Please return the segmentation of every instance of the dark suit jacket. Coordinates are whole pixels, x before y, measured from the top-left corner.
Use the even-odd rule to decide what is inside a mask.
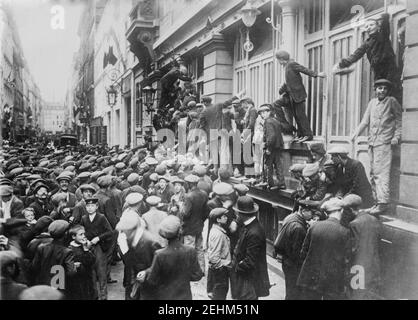
[[[85,229],[85,234],[88,240],[91,240],[96,237],[99,237],[100,240],[98,244],[101,246],[102,250],[106,252],[110,247],[112,243],[114,237],[114,233],[108,221],[105,216],[97,212],[92,222],[90,220],[89,215],[84,215],[81,219],[81,224]]]
[[[284,146],[283,138],[282,135],[279,121],[274,118],[270,117],[265,120],[264,125],[264,136],[265,148],[271,151],[277,149],[282,149]]]
[[[118,205],[114,197],[110,197],[107,191],[101,190],[99,190],[95,195],[99,200],[98,204],[99,206],[98,211],[102,214],[104,214],[111,226],[113,230],[115,228],[118,221],[117,212]]]
[[[375,289],[376,290],[380,280],[380,270],[379,247],[382,231],[382,226],[380,221],[375,217],[369,214],[362,212],[349,224],[353,243],[352,260],[351,265],[353,266],[358,265],[364,267],[365,283],[365,290]]]
[[[127,253],[122,257],[125,264],[124,286],[130,286],[134,284],[136,279],[137,274],[141,271],[145,270],[151,266],[154,256],[156,250],[161,249],[161,246],[156,238],[149,232],[145,230],[141,238],[135,247],[130,247]],[[139,299],[144,300],[152,300],[156,299],[155,291],[146,284],[142,284],[140,288],[140,295]]]
[[[319,221],[309,228],[301,251],[301,257],[304,261],[299,276],[297,283],[298,285],[323,294],[337,295],[341,295],[344,291],[347,279],[348,265],[350,254],[350,231],[339,223],[340,221],[332,217],[324,221]]]
[[[241,227],[238,241],[233,254],[232,265],[231,289],[233,294],[233,299],[244,299],[268,296],[269,294],[270,284],[267,267],[266,254],[266,236],[264,231],[257,218],[248,225]],[[252,287],[250,291],[252,291],[251,297],[248,296],[249,292],[244,284],[245,281]]]
[[[208,216],[207,205],[208,196],[205,192],[197,188],[196,188],[185,195],[184,206],[184,211],[182,212],[183,222],[183,235],[191,235],[195,236],[201,233],[203,229],[204,222]]]
[[[11,218],[14,218],[20,215],[21,214],[23,209],[24,209],[24,205],[22,201],[18,198],[15,196],[14,195],[11,201],[12,201],[10,207],[10,212]]]
[[[54,207],[48,200],[45,204],[41,204],[36,198],[35,201],[30,204],[29,207],[33,208],[35,212],[35,219],[39,220],[38,219],[43,216],[49,216],[54,209]]]
[[[303,73],[309,76],[313,77],[317,77],[317,73],[303,66],[292,60],[290,60],[285,67],[285,84],[280,88],[279,93],[282,94],[287,92],[294,102],[297,103],[304,101],[306,99],[307,95],[302,79],[301,74],[299,73]]]
[[[146,283],[152,286],[156,289],[156,296],[157,300],[191,300],[192,297],[190,285],[190,281],[199,281],[203,276],[203,272],[200,267],[198,262],[196,250],[192,247],[184,245],[177,240],[169,242],[167,247],[156,251],[151,267],[146,270]]]
[[[373,206],[374,200],[372,191],[371,186],[368,179],[366,174],[365,169],[361,162],[353,159],[349,158],[345,166],[345,173],[342,166],[336,168],[336,176],[333,188],[335,188],[336,194],[338,196],[343,196],[349,193],[359,195],[363,201],[362,208],[369,208]]]

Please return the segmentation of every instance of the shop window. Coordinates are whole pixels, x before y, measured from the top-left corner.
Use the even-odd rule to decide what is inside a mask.
[[[346,0],[342,1],[330,1],[330,28],[332,29],[342,24],[348,22],[360,13],[355,11],[352,13],[351,11],[354,6],[361,6],[364,10],[364,14],[366,14],[376,10],[380,8],[383,8],[385,0]]]
[[[324,1],[326,0],[310,0],[305,3],[305,27],[308,33],[311,34],[319,31],[323,29],[324,9]]]

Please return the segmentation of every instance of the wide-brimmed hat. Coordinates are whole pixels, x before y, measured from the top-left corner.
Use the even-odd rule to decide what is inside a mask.
[[[252,215],[258,212],[259,208],[258,206],[251,197],[247,196],[243,196],[239,197],[236,204],[233,208],[236,212],[246,215]]]

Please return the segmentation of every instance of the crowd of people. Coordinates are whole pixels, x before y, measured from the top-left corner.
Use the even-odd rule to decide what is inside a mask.
[[[3,145],[0,157],[0,237],[1,299],[107,299],[111,268],[122,259],[124,265],[123,282],[126,300],[192,299],[190,282],[207,277],[207,297],[214,300],[225,300],[229,292],[233,299],[253,300],[270,295],[270,283],[267,267],[265,232],[258,219],[259,206],[249,194],[249,187],[232,179],[232,175],[252,178],[253,186],[258,187],[265,181],[271,193],[286,188],[281,157],[284,146],[283,136],[290,135],[297,142],[309,142],[312,163],[295,163],[290,168],[291,176],[301,183],[292,194],[294,206],[291,214],[286,217],[274,243],[275,255],[281,258],[286,287],[286,299],[372,299],[378,297],[380,285],[378,247],[380,236],[379,215],[387,211],[390,200],[390,185],[391,147],[401,140],[401,106],[391,94],[398,84],[383,78],[375,79],[376,98],[371,99],[360,125],[352,135],[353,140],[367,127],[371,164],[370,184],[362,162],[349,158],[346,147],[334,146],[327,151],[323,143],[310,142],[313,138],[305,112],[306,93],[300,72],[312,77],[326,77],[295,63],[286,51],[276,52],[276,57],[285,69],[285,82],[280,89],[281,97],[276,101],[258,106],[243,91],[223,103],[212,104],[210,96],[203,96],[198,103],[192,87],[176,88],[176,81],[191,81],[184,67],[175,67],[163,77],[160,106],[153,122],[155,129],[170,128],[178,133],[184,127],[189,144],[205,145],[205,149],[216,150],[206,162],[199,149],[186,153],[170,150],[163,143],[123,149],[86,146],[82,149],[67,147],[57,149],[51,145]],[[240,143],[250,142],[253,165],[247,165],[243,151],[240,163],[232,162],[233,143],[210,132],[223,129],[240,133]],[[372,38],[355,55],[343,60],[338,66],[343,69],[387,38]],[[370,33],[379,35],[383,29],[372,28],[377,22],[370,21]],[[292,118],[296,119],[297,129],[291,125]]]

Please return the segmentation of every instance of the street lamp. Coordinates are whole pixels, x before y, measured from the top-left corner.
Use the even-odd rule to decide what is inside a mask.
[[[153,107],[155,94],[157,90],[148,85],[142,89],[142,95],[141,97],[143,102],[146,107],[147,114],[152,112],[155,111]]]
[[[251,52],[254,48],[254,47],[249,37],[249,28],[251,28],[254,24],[258,15],[261,13],[254,5],[251,0],[249,0],[244,7],[240,10],[242,17],[241,17],[244,24],[247,28],[247,37],[243,47],[246,52]]]
[[[112,107],[116,104],[117,100],[117,91],[112,84],[108,90],[107,88],[107,93],[108,103],[110,107]]]

